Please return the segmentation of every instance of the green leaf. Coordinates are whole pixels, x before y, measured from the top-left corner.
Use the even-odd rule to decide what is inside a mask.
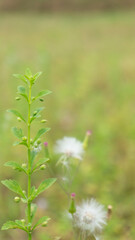
[[[18,86],[17,90],[18,88],[18,94],[19,94],[24,97],[27,101],[28,103],[28,98],[26,92],[26,90],[24,86]]]
[[[17,110],[9,109],[10,110],[6,110],[11,113],[12,113],[18,117],[19,117],[25,122],[26,122],[24,118],[22,116]]]
[[[43,72],[38,72],[32,77],[36,80],[38,77],[39,79],[39,77],[42,73]]]
[[[36,190],[35,186],[32,186],[29,199],[31,202],[34,198],[35,200],[37,190]]]
[[[50,187],[56,180],[56,178],[49,178],[45,180],[39,185],[39,186],[36,192],[36,196],[37,196],[44,191]]]
[[[41,107],[36,109],[35,110],[32,117],[30,121],[31,122],[37,118],[40,117],[39,114],[44,108],[45,107]],[[34,113],[35,113],[35,114],[34,115]]]
[[[35,170],[41,165],[50,160],[48,159],[50,158],[45,158],[41,159],[34,165],[32,173],[33,171],[34,173],[34,169]]]
[[[28,147],[27,143],[24,141],[21,142],[17,141],[13,143],[13,146],[22,145],[26,146],[27,147]]]
[[[33,143],[42,135],[50,130],[50,128],[43,128],[41,129],[40,129],[34,139]]]
[[[3,165],[5,166],[13,168],[14,170],[23,171],[26,173],[27,173],[27,172],[26,168],[24,168],[18,163],[11,161],[7,162]]]
[[[32,221],[36,213],[37,209],[37,205],[32,203],[31,206],[31,221]]]
[[[30,69],[28,67],[25,72],[25,75],[29,78],[31,78],[32,77],[32,73]]]
[[[4,185],[9,189],[14,192],[20,195],[24,198],[25,198],[25,196],[22,189],[18,183],[17,181],[9,179],[10,180],[5,180],[1,181],[3,185]]]
[[[21,80],[26,83],[27,83],[27,80],[26,79],[23,75],[19,74],[13,74],[14,77]]]
[[[13,127],[12,130],[13,133],[17,138],[22,139],[23,135],[22,129],[20,128],[19,130],[17,127]]]
[[[33,226],[32,230],[33,230],[37,227],[41,225],[42,223],[47,222],[51,219],[50,218],[46,216],[45,216],[41,218],[40,218],[37,223]]]
[[[37,152],[33,150],[32,150],[30,155],[30,159],[31,165],[32,166],[35,158],[37,154]]]
[[[37,96],[35,96],[34,100],[35,100],[49,94],[52,93],[51,91],[47,90],[42,90],[44,91],[40,91]]]

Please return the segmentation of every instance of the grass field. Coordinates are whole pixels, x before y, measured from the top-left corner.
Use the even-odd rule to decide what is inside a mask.
[[[25,152],[22,147],[16,148],[12,147],[12,143],[15,139],[12,135],[10,128],[16,124],[16,120],[6,113],[6,109],[11,108],[18,108],[25,114],[26,109],[24,104],[19,102],[17,104],[14,99],[16,93],[17,85],[21,83],[12,77],[12,73],[23,73],[26,67],[30,67],[33,72],[39,71],[43,71],[39,84],[35,87],[35,91],[46,88],[52,90],[53,94],[48,96],[44,103],[46,107],[44,113],[44,117],[48,119],[47,125],[51,127],[51,131],[47,135],[47,139],[52,147],[57,138],[65,136],[75,136],[83,140],[86,130],[91,129],[93,133],[89,147],[77,181],[74,185],[77,196],[77,201],[89,197],[93,196],[107,207],[108,203],[113,205],[113,216],[105,230],[103,237],[104,240],[131,240],[135,239],[135,129],[135,12],[118,12],[116,13],[88,14],[45,15],[16,13],[12,14],[1,14],[0,17],[0,75],[0,156],[1,160],[0,175],[0,179],[14,177],[25,183],[25,177],[21,174],[17,174],[3,166],[4,162],[17,159],[24,162]],[[38,215],[42,215],[48,213],[52,219],[46,233],[46,230],[41,231],[35,236],[34,240],[41,240],[54,239],[55,236],[62,236],[62,240],[68,240],[71,236],[71,232],[69,224],[63,220],[63,213],[68,206],[68,201],[56,184],[41,197],[49,198],[49,204],[46,210],[39,209]],[[14,195],[2,186],[0,186],[0,201],[1,211],[0,225],[9,218],[13,220],[21,216],[23,218],[22,206],[18,205],[13,202]],[[20,232],[11,230],[7,232],[0,232],[0,238],[4,240],[26,239],[24,235],[20,235]],[[39,182],[44,176],[44,172],[40,176],[36,175],[35,182]]]

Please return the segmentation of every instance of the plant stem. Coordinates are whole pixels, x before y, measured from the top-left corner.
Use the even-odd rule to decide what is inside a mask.
[[[31,161],[30,163],[31,159],[30,143],[30,122],[31,106],[31,83],[29,86],[29,94],[28,109],[28,224],[31,225],[31,201],[30,203],[29,200],[31,189]],[[31,234],[31,230],[32,229],[29,229],[28,238],[28,240],[31,240],[32,238]],[[32,227],[30,225],[30,228]]]

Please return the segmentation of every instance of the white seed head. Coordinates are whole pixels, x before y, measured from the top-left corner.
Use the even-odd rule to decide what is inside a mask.
[[[62,154],[68,156],[66,157],[71,157],[76,158],[80,160],[82,160],[82,159],[84,152],[83,146],[82,142],[81,142],[75,138],[73,137],[64,137],[63,139],[57,140],[55,146],[54,145],[54,150],[56,154]]]
[[[73,222],[75,227],[77,228],[84,234],[86,233],[87,236],[92,235],[96,235],[100,233],[106,223],[107,217],[107,213],[104,209],[104,206],[98,203],[96,200],[92,199],[91,200],[83,201],[81,205],[76,207],[76,212],[74,215]]]

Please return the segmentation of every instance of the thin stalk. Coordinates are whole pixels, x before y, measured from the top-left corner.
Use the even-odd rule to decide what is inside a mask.
[[[31,189],[31,164],[30,159],[31,161],[30,157],[31,159],[30,143],[30,130],[31,130],[30,126],[30,122],[31,106],[31,83],[29,86],[29,94],[28,109],[28,198],[29,200]],[[31,201],[30,203],[28,199],[28,223],[30,226],[28,236],[28,240],[31,240],[32,239],[31,232]]]

